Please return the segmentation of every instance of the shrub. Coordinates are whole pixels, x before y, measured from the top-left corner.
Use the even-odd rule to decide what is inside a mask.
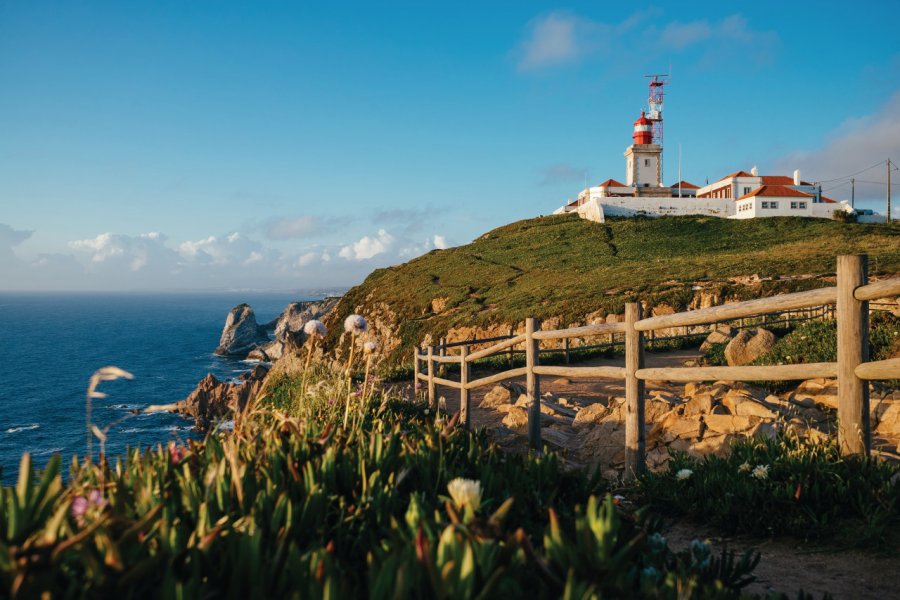
[[[685,515],[729,532],[766,536],[786,534],[809,540],[826,541],[835,539],[856,545],[884,544],[892,528],[900,519],[900,487],[897,466],[860,457],[842,457],[836,443],[815,444],[784,436],[776,440],[754,439],[737,442],[726,459],[713,456],[695,459],[681,453],[674,455],[665,473],[646,473],[639,481],[639,490],[655,509],[670,515]]]

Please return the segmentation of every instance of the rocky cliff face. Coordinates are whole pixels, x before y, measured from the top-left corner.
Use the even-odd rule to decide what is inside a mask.
[[[239,383],[230,383],[220,382],[214,375],[210,374],[200,381],[197,387],[187,398],[176,405],[176,412],[194,419],[197,429],[203,431],[218,420],[229,418],[235,413],[243,410],[251,399],[258,393],[268,372],[267,368],[259,365],[242,377],[243,381]]]
[[[218,347],[214,350],[216,354],[226,356],[245,356],[253,349],[270,341],[265,328],[258,325],[253,309],[247,304],[241,304],[234,307],[228,314]]]

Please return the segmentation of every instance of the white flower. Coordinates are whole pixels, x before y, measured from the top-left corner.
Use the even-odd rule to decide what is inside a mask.
[[[751,467],[752,468],[750,464],[746,462],[743,462],[738,468],[739,472],[744,473],[751,471]]]
[[[374,341],[370,341],[363,344],[363,350],[365,354],[370,354],[374,353],[377,349],[377,343],[373,342]]]
[[[344,328],[347,333],[351,333],[353,335],[359,335],[367,331],[368,324],[365,318],[357,314],[352,314],[345,319],[344,324]]]
[[[321,321],[313,319],[307,322],[304,326],[304,332],[309,336],[313,338],[324,338],[327,333],[327,328]]]
[[[430,410],[426,408],[425,410],[424,408],[424,413],[425,415],[429,415],[430,414]]]
[[[480,506],[482,491],[480,482],[472,480],[460,478],[456,478],[448,483],[448,491],[453,501],[457,508],[462,509],[467,506],[471,507],[473,511],[477,511]]]
[[[693,471],[685,468],[678,471],[675,476],[677,480],[686,480],[692,476]]]
[[[751,475],[755,478],[761,480],[768,478],[769,470],[769,465],[758,465],[753,468]]]

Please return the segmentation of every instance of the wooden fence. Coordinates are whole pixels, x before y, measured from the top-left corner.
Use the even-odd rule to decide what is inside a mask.
[[[870,362],[868,338],[869,301],[900,295],[900,277],[868,284],[867,255],[838,256],[836,286],[717,306],[668,315],[642,318],[640,303],[626,303],[624,322],[542,331],[536,318],[526,319],[526,333],[483,340],[474,340],[428,347],[426,353],[416,350],[414,356],[414,378],[426,383],[429,402],[434,406],[436,401],[435,387],[439,385],[460,390],[461,421],[468,429],[471,425],[470,391],[474,389],[524,375],[529,406],[528,438],[531,447],[539,451],[542,446],[541,433],[540,386],[541,376],[577,378],[607,378],[624,380],[626,404],[626,477],[631,477],[645,466],[644,382],[648,380],[685,382],[724,380],[728,381],[797,380],[816,378],[838,378],[838,440],[844,454],[868,454],[871,446],[869,414],[868,380],[900,379],[900,358]],[[773,313],[799,310],[833,305],[837,326],[837,362],[763,366],[643,368],[645,333],[666,329],[704,325]],[[540,342],[624,333],[625,366],[540,366]],[[524,343],[525,366],[471,380],[471,366],[474,361],[509,351]],[[436,366],[441,364],[458,364],[460,369],[459,381],[437,377]],[[498,341],[489,347],[472,352],[470,345]],[[447,355],[446,348],[459,347],[459,355]],[[427,364],[425,372],[419,371],[422,360]]]

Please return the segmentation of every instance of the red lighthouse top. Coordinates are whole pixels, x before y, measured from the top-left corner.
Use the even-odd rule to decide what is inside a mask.
[[[633,136],[634,144],[652,144],[652,122],[646,118],[645,113],[642,111],[639,119],[634,122],[634,129]]]

